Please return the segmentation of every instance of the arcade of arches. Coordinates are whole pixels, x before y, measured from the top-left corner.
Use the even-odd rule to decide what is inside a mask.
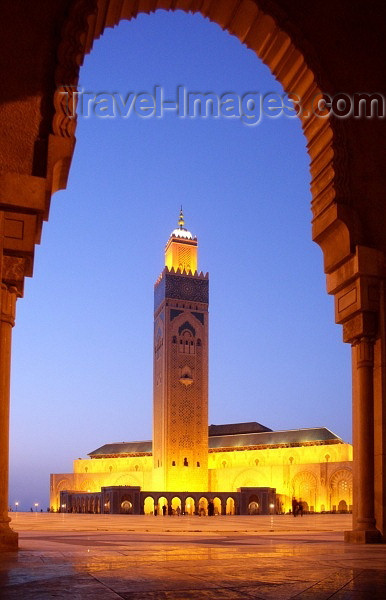
[[[252,515],[255,508],[251,503],[255,497],[247,490],[236,493],[220,493],[216,495],[197,493],[187,493],[142,492],[138,486],[112,486],[103,487],[99,493],[60,492],[60,503],[59,512],[106,514],[141,514],[158,516],[189,515],[207,516],[210,512],[209,507],[211,502],[213,507],[212,516],[239,514],[240,510],[245,510]],[[274,494],[268,488],[262,490],[259,498],[260,508],[256,509],[257,513],[267,512]]]
[[[322,6],[308,3],[305,11],[303,0],[56,0],[35,0],[31,2],[6,2],[2,7],[0,40],[4,85],[0,97],[1,137],[0,141],[1,299],[0,324],[0,548],[17,547],[17,536],[8,525],[8,450],[11,337],[17,298],[23,295],[24,276],[32,276],[35,243],[39,243],[43,221],[48,220],[51,195],[57,190],[65,188],[75,142],[75,121],[67,116],[60,91],[76,86],[83,58],[106,27],[113,27],[122,19],[130,19],[140,12],[150,12],[159,9],[199,12],[218,24],[256,52],[288,92],[297,93],[305,105],[321,93],[383,92],[384,87],[385,55],[384,50],[385,8],[382,0],[364,3],[360,0],[325,1]],[[346,535],[346,541],[367,542],[386,538],[386,393],[385,270],[386,231],[385,190],[386,186],[384,121],[376,118],[321,118],[302,115],[302,123],[310,159],[313,239],[322,247],[328,292],[335,297],[335,321],[343,326],[343,341],[352,345],[353,399],[353,530]],[[332,489],[343,490],[343,484],[330,473]],[[296,484],[312,490],[312,477]]]

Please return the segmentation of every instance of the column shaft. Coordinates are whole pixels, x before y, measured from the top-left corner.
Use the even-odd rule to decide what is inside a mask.
[[[357,491],[357,521],[354,528],[366,530],[375,528],[374,505],[374,438],[373,421],[374,417],[373,410],[373,342],[363,338],[357,345],[357,373],[358,395],[356,399],[357,407],[356,413],[357,421],[355,425],[357,431],[356,440],[356,470],[358,486]]]
[[[374,501],[374,403],[373,374],[374,360],[373,356],[374,342],[371,338],[363,337],[354,343],[353,354],[354,363],[353,410],[354,472],[356,497],[353,501],[356,505],[352,532],[346,532],[345,537],[346,541],[363,542],[377,541],[380,536],[375,526]]]
[[[12,328],[14,324],[16,300],[16,289],[9,289],[3,284],[1,284],[0,295],[0,549],[17,549],[17,534],[9,528],[8,505],[9,453],[9,423],[10,401],[10,381]]]

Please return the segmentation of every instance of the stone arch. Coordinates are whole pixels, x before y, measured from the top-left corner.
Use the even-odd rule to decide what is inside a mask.
[[[233,497],[229,496],[226,501],[226,514],[228,515],[232,515],[236,514],[236,505],[235,501]]]
[[[195,499],[191,496],[187,496],[189,497],[186,497],[183,510],[185,515],[186,514],[191,515],[195,514],[196,507],[196,503]]]
[[[352,209],[347,206],[346,199],[349,195],[348,161],[344,146],[341,142],[344,131],[342,120],[317,117],[314,109],[324,87],[322,71],[318,65],[315,53],[311,53],[309,44],[301,37],[301,33],[289,25],[289,20],[271,6],[259,0],[230,0],[221,3],[209,2],[198,3],[194,0],[155,0],[151,5],[117,0],[76,0],[63,27],[58,54],[58,62],[55,74],[56,89],[53,97],[54,113],[49,151],[51,157],[56,156],[49,165],[52,192],[66,187],[75,140],[76,119],[69,112],[84,56],[91,51],[94,40],[99,38],[106,28],[117,26],[121,20],[130,20],[140,13],[150,13],[160,9],[199,13],[236,37],[256,54],[268,67],[287,93],[294,94],[303,99],[304,110],[300,116],[310,161],[314,240],[323,248],[326,268],[331,268],[352,254],[355,243],[360,240],[359,226]],[[327,226],[325,210],[329,208],[328,235],[322,235]],[[346,208],[338,214],[333,207],[339,202]],[[331,234],[337,244],[331,248]]]
[[[338,469],[330,475],[329,484],[331,504],[330,510],[336,511],[346,512],[351,509],[353,500],[352,501],[353,491],[353,477],[351,469],[347,468]]]
[[[148,12],[160,8],[198,11],[232,33],[254,50],[287,89],[302,90],[303,97],[311,98],[315,90],[325,89],[329,72],[320,71],[315,61],[315,51],[296,25],[296,19],[274,1],[258,0],[225,0],[221,3],[209,2],[197,3],[193,0],[156,0],[152,3],[116,0],[74,0],[70,6],[68,16],[63,28],[55,83],[68,82],[70,86],[77,82],[79,66],[82,62],[84,54],[90,50],[93,40],[100,36],[105,27],[114,27],[122,18],[130,19],[140,12]],[[323,249],[326,271],[330,273],[347,259],[351,252],[358,261],[362,251],[356,244],[365,244],[352,206],[359,203],[350,188],[350,176],[347,164],[346,144],[352,143],[353,132],[346,133],[346,124],[341,120],[319,120],[311,118],[304,125],[311,161],[312,188],[314,221],[313,226],[314,238]],[[46,190],[54,191],[65,187],[74,145],[75,122],[67,122],[62,97],[55,94],[54,101],[55,111],[49,143]],[[380,308],[371,304],[367,313],[358,299],[355,309],[355,322],[347,318],[354,313],[347,309],[340,322],[345,322],[345,341],[352,343],[362,339],[373,339],[377,329],[375,323]],[[374,497],[374,478],[371,470],[373,459],[371,445],[366,445],[363,453],[360,449],[355,458],[363,473],[369,467],[367,489],[371,488]],[[382,247],[377,237],[372,237],[370,225],[368,231],[369,244],[375,251],[367,256],[378,277],[381,271],[377,264],[377,247]],[[37,148],[45,145],[46,138],[36,140],[36,165],[33,175],[45,174],[45,163]],[[384,485],[376,487],[377,507],[384,504]],[[384,436],[377,432],[377,456],[384,453]],[[364,492],[366,485],[359,482],[360,506],[366,505]],[[384,360],[381,342],[376,348],[378,365]],[[31,265],[27,268],[21,265],[17,284],[20,290],[22,278]],[[385,531],[385,522],[382,510],[378,508],[377,518]],[[371,353],[371,342],[361,341],[361,350],[368,345]],[[370,212],[364,221],[367,226],[373,220]],[[47,198],[43,218],[47,218],[49,198]],[[377,407],[381,404],[380,397],[382,393],[377,388]],[[341,290],[347,281],[340,280]],[[352,287],[351,291],[356,293],[359,287]],[[354,353],[354,369],[358,357]],[[368,153],[375,157],[374,149]],[[363,252],[371,249],[362,246]],[[41,228],[41,216],[37,228]],[[43,132],[47,123],[42,123]],[[258,7],[263,5],[265,13]],[[350,263],[350,269],[357,266]],[[339,86],[339,76],[335,83]],[[330,285],[330,293],[335,292]],[[368,506],[375,504],[367,501]],[[377,211],[373,204],[375,216]]]
[[[72,485],[69,479],[68,478],[64,478],[60,480],[59,481],[56,486],[57,491],[59,494],[61,490],[62,491],[70,490]]]
[[[199,498],[198,505],[198,514],[201,516],[206,516],[208,513],[208,499],[206,496],[202,496]]]
[[[176,495],[178,496],[173,496],[171,499],[171,506],[173,511],[173,515],[177,513],[178,506],[181,513],[182,511],[182,501],[180,495]]]
[[[258,469],[247,469],[238,474],[235,478],[232,487],[234,491],[241,487],[269,487],[270,483],[267,477],[264,473],[260,473]]]
[[[168,510],[170,501],[167,494],[166,495],[166,496],[162,495],[158,496],[156,504],[158,512],[160,515],[164,515],[164,510],[163,508],[165,505],[166,509],[166,515]]]
[[[318,483],[316,475],[312,471],[306,470],[297,473],[292,480],[292,495],[296,497],[297,500],[302,500],[312,512],[315,508],[317,503]]]
[[[255,515],[260,513],[260,500],[258,496],[254,494],[249,496],[248,501],[248,514],[251,515]]]
[[[221,515],[223,511],[222,508],[222,501],[220,497],[216,496],[213,498],[214,510],[214,515]]]
[[[55,511],[59,510],[60,506],[60,492],[63,491],[70,490],[73,485],[70,480],[71,479],[66,478],[62,478],[56,483],[54,491],[54,498],[51,499],[51,504],[54,508]]]
[[[352,470],[349,468],[344,468],[342,469],[338,469],[333,472],[330,477],[329,482],[330,488],[333,489],[338,486],[339,482],[343,480],[346,480],[348,484],[352,487],[352,479],[353,481]]]
[[[143,513],[146,515],[150,515],[154,514],[155,508],[155,504],[154,497],[150,494],[144,498],[143,503]]]

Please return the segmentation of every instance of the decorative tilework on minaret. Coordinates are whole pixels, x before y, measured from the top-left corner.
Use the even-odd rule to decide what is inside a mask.
[[[155,285],[154,296],[154,364],[153,451],[154,471],[153,488],[162,491],[203,491],[208,489],[208,303],[209,275],[197,272],[197,240],[184,226],[184,217],[181,209],[178,226],[171,234],[165,249],[165,267]]]

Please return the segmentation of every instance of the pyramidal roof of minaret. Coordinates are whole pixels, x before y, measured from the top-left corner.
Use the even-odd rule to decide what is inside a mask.
[[[182,207],[181,205],[181,207],[178,222],[178,227],[172,231],[170,238],[171,237],[178,237],[188,239],[194,239],[192,233],[189,231],[184,227],[185,223]]]

